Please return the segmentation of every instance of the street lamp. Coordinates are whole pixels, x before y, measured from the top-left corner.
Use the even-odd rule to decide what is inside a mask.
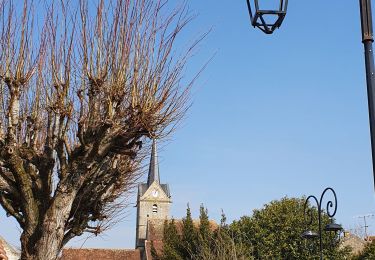
[[[275,29],[280,27],[285,16],[287,11],[288,0],[270,0],[264,1],[260,0],[247,0],[247,4],[250,17],[251,23],[254,27],[257,27],[265,33],[268,34],[272,34]]]
[[[369,117],[370,126],[371,144],[372,158],[373,176],[374,188],[375,186],[375,75],[373,49],[373,26],[372,21],[371,0],[359,0],[361,20],[362,36],[362,41],[364,45],[367,88],[368,101]],[[287,10],[288,0],[246,0],[250,17],[251,23],[254,27],[257,27],[267,34],[272,34],[275,29],[280,27],[283,20],[284,20]],[[272,17],[274,18],[273,22],[266,19],[268,17]],[[276,2],[278,6],[277,8]]]
[[[330,200],[326,206],[327,215],[331,218],[335,216],[337,209],[337,197],[335,191],[331,188],[326,188],[321,195],[320,200],[318,200],[316,196],[310,195],[306,200],[304,206],[304,212],[305,222],[308,227],[313,223],[313,211],[311,207],[309,207],[309,201],[312,200],[316,203],[318,210],[318,223],[319,231],[315,232],[310,230],[303,232],[302,237],[306,239],[314,239],[319,237],[320,259],[323,260],[322,232],[322,204],[324,196],[328,191],[332,192],[334,196],[334,201]],[[341,225],[335,223],[331,223],[324,226],[324,231],[332,232],[336,233],[342,230]],[[331,214],[330,208],[334,208],[334,210]]]

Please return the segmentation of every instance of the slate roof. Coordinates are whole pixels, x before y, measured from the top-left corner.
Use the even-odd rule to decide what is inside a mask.
[[[141,198],[145,193],[149,187],[150,186],[146,183],[142,183],[138,185],[138,193]],[[169,199],[171,196],[169,186],[168,184],[160,184],[161,187],[168,197]]]
[[[159,185],[160,183],[159,168],[157,152],[156,143],[155,138],[153,141],[149,168],[148,178],[147,183],[149,187],[153,182],[157,182]]]

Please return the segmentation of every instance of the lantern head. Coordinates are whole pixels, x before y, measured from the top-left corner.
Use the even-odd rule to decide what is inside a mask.
[[[247,0],[247,4],[250,17],[251,23],[254,27],[257,27],[265,33],[268,34],[272,34],[275,29],[280,27],[285,17],[287,10],[288,0]]]
[[[331,224],[327,224],[324,229],[325,231],[329,231],[336,232],[341,231],[343,229],[341,225],[334,223],[329,223]]]
[[[309,230],[308,230],[304,232],[303,233],[301,236],[302,238],[307,239],[314,239],[319,237],[319,234],[313,231]]]

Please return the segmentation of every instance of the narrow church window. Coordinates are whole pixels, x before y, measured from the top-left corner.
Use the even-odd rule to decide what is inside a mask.
[[[152,209],[153,213],[157,213],[158,211],[158,207],[155,203],[152,207]]]

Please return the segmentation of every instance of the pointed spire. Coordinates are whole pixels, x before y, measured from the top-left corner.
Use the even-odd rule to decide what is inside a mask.
[[[157,182],[159,184],[160,184],[159,167],[157,154],[156,143],[155,139],[153,139],[152,149],[150,161],[148,177],[147,183],[149,187],[153,182]]]

